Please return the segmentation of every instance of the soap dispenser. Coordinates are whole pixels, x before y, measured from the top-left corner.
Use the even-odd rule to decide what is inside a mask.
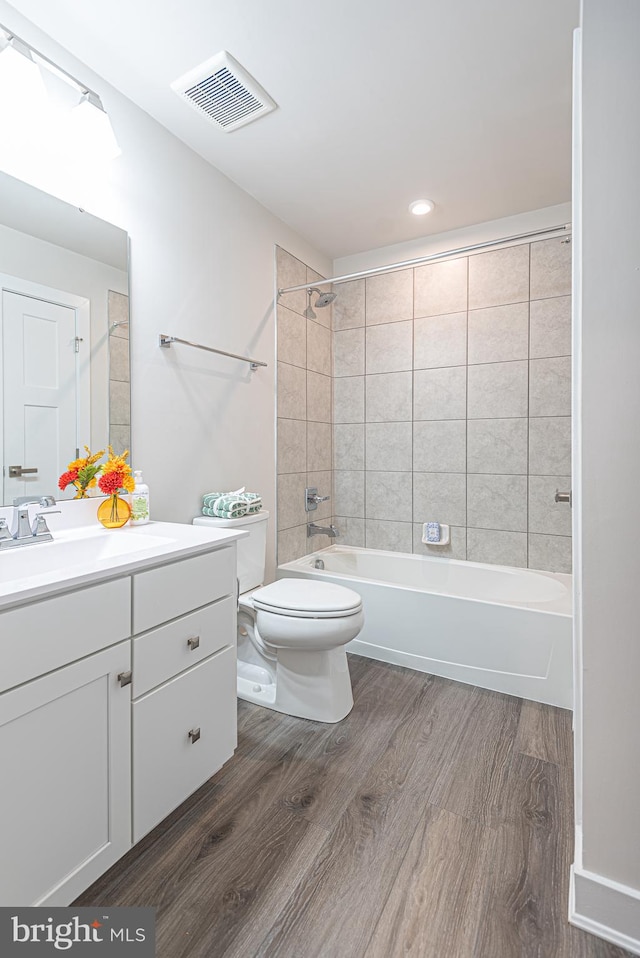
[[[149,522],[149,487],[143,481],[142,471],[134,470],[135,485],[131,496],[132,500],[131,524],[136,526]]]

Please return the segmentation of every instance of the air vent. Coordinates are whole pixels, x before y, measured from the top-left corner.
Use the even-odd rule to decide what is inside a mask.
[[[230,132],[257,119],[276,108],[276,104],[260,86],[229,53],[223,51],[172,83],[171,88],[195,110],[225,132]]]

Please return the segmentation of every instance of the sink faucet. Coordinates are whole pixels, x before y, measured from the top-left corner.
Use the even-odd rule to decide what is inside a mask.
[[[58,513],[62,510],[47,508],[57,503],[54,497],[46,495],[37,500],[28,496],[18,497],[13,500],[14,511],[11,529],[10,530],[5,518],[0,519],[0,551],[11,547],[24,546],[41,542],[52,541],[53,537],[46,523],[46,515],[53,513]],[[32,524],[29,517],[29,507],[32,503],[48,511],[37,512]]]
[[[333,524],[327,527],[323,527],[310,522],[307,526],[307,537],[311,537],[315,535],[326,535],[332,538],[337,538],[340,534]]]

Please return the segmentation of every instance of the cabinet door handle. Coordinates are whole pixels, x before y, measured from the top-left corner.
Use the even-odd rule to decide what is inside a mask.
[[[196,727],[198,728],[191,729],[188,734],[189,740],[190,738],[192,745],[199,740],[201,736],[201,731],[200,727]]]
[[[198,648],[200,644],[200,636],[198,635],[187,639],[187,644],[190,650],[192,651]]]
[[[121,686],[124,687],[132,683],[132,671],[125,671],[118,674],[117,678]]]

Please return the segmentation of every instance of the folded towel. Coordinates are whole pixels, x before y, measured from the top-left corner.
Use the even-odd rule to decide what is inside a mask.
[[[235,495],[228,494],[224,494],[216,496],[213,494],[208,494],[203,497],[203,514],[219,515],[225,518],[237,518],[246,514],[248,507],[247,502],[243,499]]]
[[[239,497],[246,501],[248,507],[247,510],[247,514],[254,514],[260,512],[262,508],[262,499],[260,495],[256,493],[244,493]]]
[[[205,507],[203,507],[202,510],[203,515],[211,517],[226,519],[237,519],[242,518],[242,515],[238,515],[237,513],[226,512],[223,510],[216,510]]]

